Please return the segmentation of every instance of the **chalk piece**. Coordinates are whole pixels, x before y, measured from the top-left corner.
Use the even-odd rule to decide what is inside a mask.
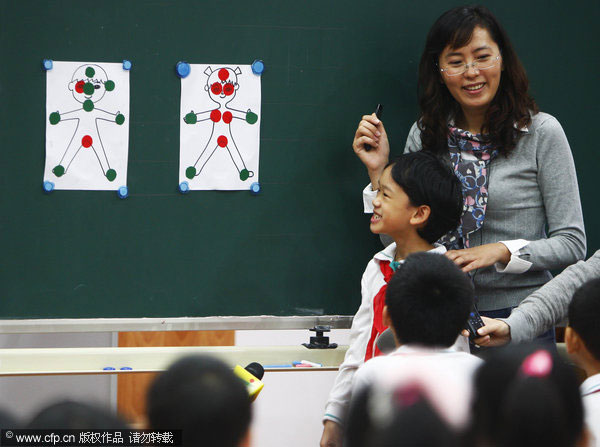
[[[179,184],[179,191],[183,194],[185,194],[189,192],[189,185],[187,181],[184,181]]]
[[[253,74],[260,75],[263,73],[265,66],[264,67],[264,62],[261,60],[255,60],[252,64],[251,66]]]
[[[190,74],[191,70],[191,66],[186,62],[181,61],[177,63],[176,67],[176,71],[177,75],[181,78],[185,78],[186,77]]]
[[[250,190],[253,195],[256,195],[260,193],[261,189],[260,184],[257,182],[251,183]]]
[[[104,367],[103,370],[108,371],[112,371],[116,369],[114,367],[106,366],[108,367]]]
[[[117,191],[118,196],[120,199],[124,199],[128,197],[128,187],[126,186],[121,186]]]
[[[44,181],[43,184],[43,190],[47,193],[48,193],[52,192],[55,186],[53,182],[49,181]]]
[[[123,69],[128,71],[131,70],[132,66],[132,62],[128,60],[123,60]]]
[[[53,61],[49,59],[44,59],[42,63],[44,70],[46,70],[47,71],[52,69],[53,67]]]

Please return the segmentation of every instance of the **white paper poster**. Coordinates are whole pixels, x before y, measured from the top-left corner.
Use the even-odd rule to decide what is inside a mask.
[[[46,156],[44,174],[44,180],[54,183],[54,189],[63,190],[114,190],[127,185],[128,142],[129,130],[129,98],[130,94],[129,71],[124,69],[122,63],[70,62],[53,61],[53,68],[47,71],[46,120]]]
[[[190,74],[181,80],[180,151],[179,182],[188,182],[190,190],[248,190],[253,182],[258,182],[260,129],[261,115],[261,89],[260,76],[253,73],[250,65],[202,64],[190,64],[191,70]]]

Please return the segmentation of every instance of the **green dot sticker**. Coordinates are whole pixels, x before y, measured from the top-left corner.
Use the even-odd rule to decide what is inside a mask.
[[[186,114],[185,119],[184,119],[187,124],[195,124],[197,121],[197,117],[195,113],[189,112],[191,113]]]
[[[189,179],[193,179],[196,173],[196,169],[195,168],[190,166],[186,170],[186,177]]]
[[[95,72],[94,68],[90,67],[87,67],[85,71],[86,76],[89,78],[93,78],[95,74]]]
[[[60,114],[57,112],[52,112],[49,118],[50,124],[54,125],[60,122]]]
[[[115,170],[113,169],[109,169],[106,173],[106,178],[111,182],[115,180],[116,176],[117,175]]]
[[[240,175],[240,180],[244,181],[248,179],[249,175],[249,171],[246,169],[242,169],[240,172],[239,177]]]
[[[88,82],[89,83],[85,83],[83,87],[83,92],[87,95],[91,95],[93,94],[95,89],[93,84]]]
[[[110,91],[114,90],[115,86],[115,85],[114,81],[110,80],[109,80],[104,83],[104,88],[105,86],[106,91]]]
[[[254,124],[257,122],[258,118],[258,116],[254,113],[250,111],[246,113],[246,121],[250,124]]]
[[[94,105],[93,101],[89,100],[85,100],[83,104],[83,108],[86,112],[90,112],[94,109]]]
[[[57,165],[52,171],[57,177],[61,177],[64,174],[65,170],[63,166],[61,165]]]
[[[118,114],[115,119],[115,121],[118,125],[122,125],[124,123],[125,119],[125,118],[123,114]]]

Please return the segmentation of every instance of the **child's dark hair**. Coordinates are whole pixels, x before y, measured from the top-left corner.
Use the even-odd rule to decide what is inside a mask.
[[[420,252],[409,255],[387,284],[386,303],[396,336],[402,344],[417,344],[425,346],[448,347],[452,345],[461,331],[465,326],[474,301],[473,282],[451,260],[440,254]]]
[[[150,426],[153,430],[168,429],[182,429],[183,446],[209,446],[237,447],[248,429],[251,417],[250,397],[244,384],[225,363],[218,359],[207,356],[196,355],[183,358],[176,362],[157,378],[150,387],[147,398],[148,415]]]
[[[81,430],[124,429],[128,428],[128,424],[117,415],[113,415],[109,408],[105,408],[87,403],[68,400],[64,400],[49,405],[41,409],[32,419],[27,425],[27,429],[54,429],[59,428],[65,430],[73,430],[77,429]]]
[[[425,226],[417,230],[419,235],[429,243],[433,243],[441,237],[458,226],[463,208],[463,200],[460,182],[448,166],[444,165],[442,161],[434,155],[428,152],[419,151],[419,152],[405,154],[390,162],[392,179],[400,186],[409,198],[411,205],[416,206],[426,205],[430,207],[431,212]]]
[[[454,447],[458,446],[456,434],[438,414],[423,394],[415,394],[415,390],[410,385],[404,388],[386,390],[385,394],[376,391],[376,386],[371,385],[360,389],[352,399],[345,427],[345,447],[407,447],[420,446],[443,447]]]
[[[585,283],[576,291],[569,306],[568,313],[569,326],[579,335],[584,343],[586,348],[595,359],[600,360],[600,333],[597,328],[597,325],[600,320],[600,278],[596,278]]]
[[[485,362],[476,373],[471,426],[465,438],[473,445],[486,445],[502,447],[536,446],[573,447],[581,435],[583,428],[583,409],[577,379],[572,367],[563,362],[555,352],[551,352],[535,344],[515,345],[491,351]]]

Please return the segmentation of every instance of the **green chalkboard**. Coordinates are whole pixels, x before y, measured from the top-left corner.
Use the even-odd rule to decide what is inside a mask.
[[[0,318],[151,317],[229,315],[292,315],[353,314],[359,304],[361,272],[380,244],[368,230],[368,219],[362,212],[361,190],[368,177],[350,147],[357,120],[380,102],[385,103],[385,121],[395,152],[401,152],[408,129],[417,116],[416,71],[426,32],[437,16],[458,1],[322,1],[273,2],[156,0],[152,1],[58,1],[4,0],[0,2],[0,70],[1,218]],[[596,208],[594,172],[600,167],[595,126],[598,113],[598,2],[530,1],[485,1],[506,26],[530,76],[531,88],[542,109],[560,120],[569,138],[576,161],[588,233],[588,253],[600,248],[600,214]],[[60,61],[118,62],[132,60],[130,108],[129,198],[121,201],[114,192],[56,191],[47,195],[42,192],[46,124],[44,58]],[[260,159],[261,194],[254,196],[247,191],[178,193],[180,82],[174,71],[175,63],[249,64],[256,59],[263,59]]]

